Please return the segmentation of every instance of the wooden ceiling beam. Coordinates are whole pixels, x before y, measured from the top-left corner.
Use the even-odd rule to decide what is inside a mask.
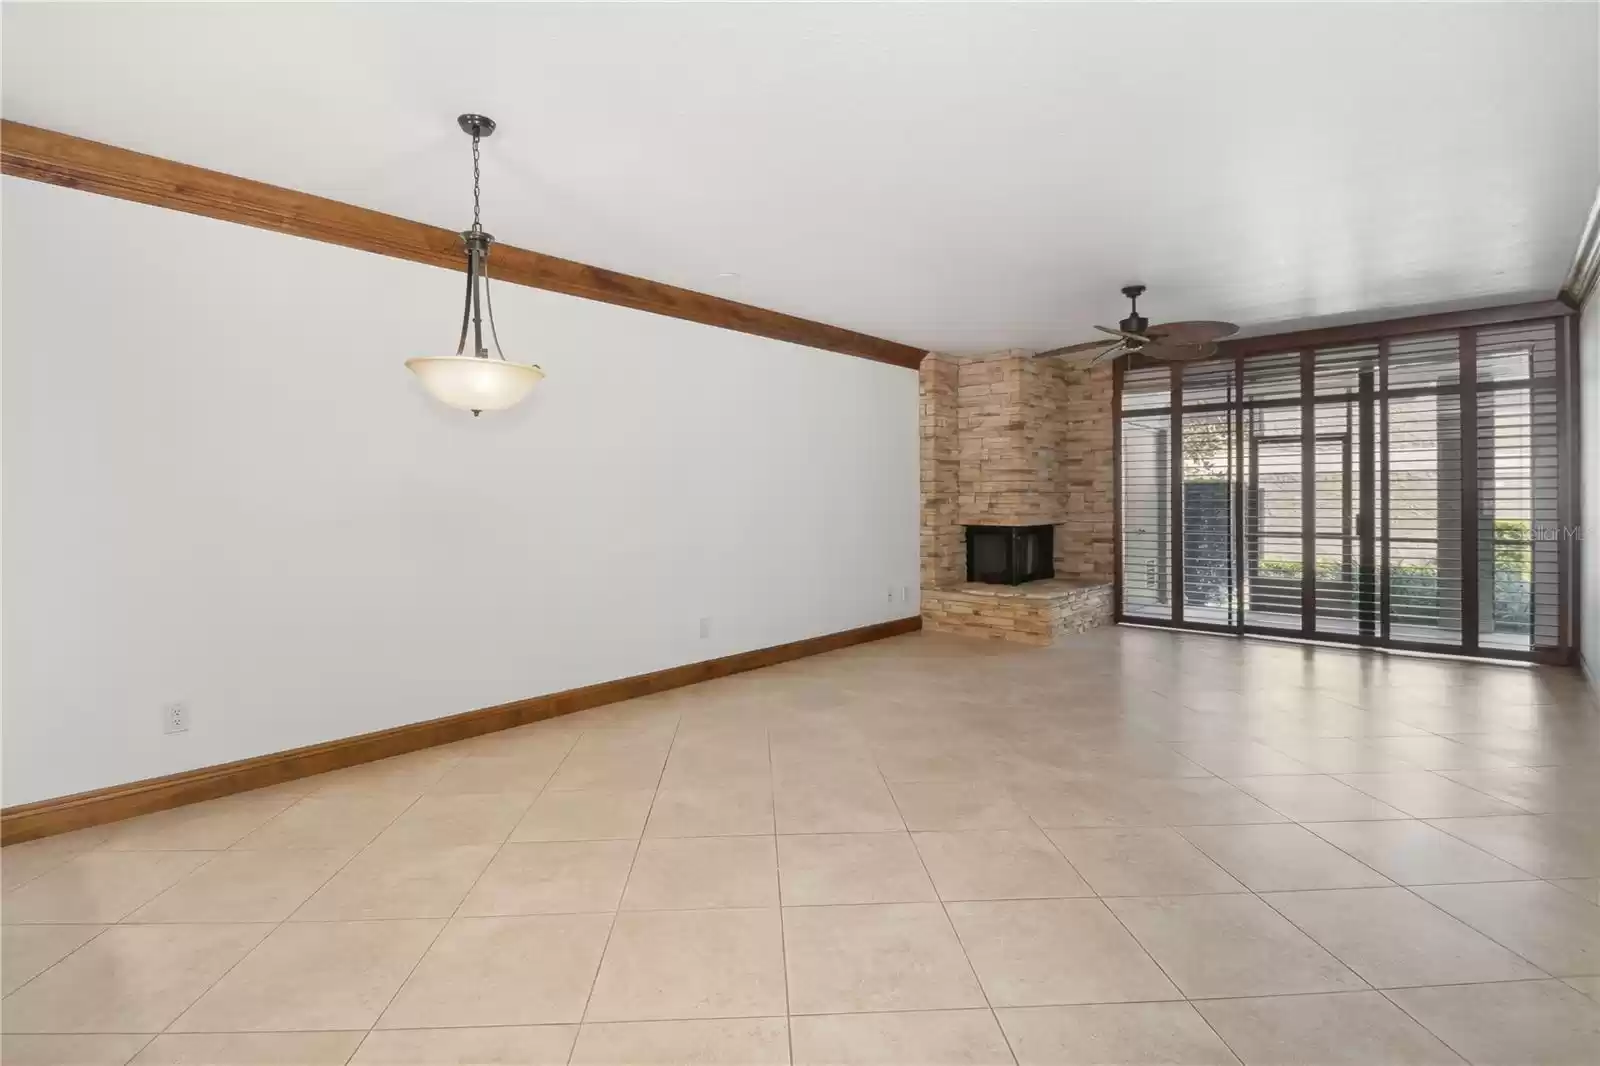
[[[433,266],[464,271],[465,259],[457,232],[304,193],[193,166],[7,120],[0,120],[0,173],[279,232]],[[912,346],[497,242],[489,262],[493,279],[914,369],[926,353]]]

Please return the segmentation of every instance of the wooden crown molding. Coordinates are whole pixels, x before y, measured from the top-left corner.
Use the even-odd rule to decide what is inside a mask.
[[[1575,309],[1580,308],[1592,296],[1600,282],[1600,189],[1595,198],[1580,236],[1572,267],[1561,290],[1560,298]]]
[[[1313,348],[1373,341],[1380,338],[1512,323],[1544,318],[1561,318],[1572,314],[1574,309],[1563,300],[1549,300],[1479,309],[1412,316],[1365,323],[1300,330],[1275,334],[1223,340],[1218,347],[1217,359],[1231,359],[1235,356],[1290,352]],[[1128,365],[1171,365],[1150,360],[1142,360]]]
[[[460,237],[455,232],[347,204],[7,120],[0,120],[0,173],[284,233],[415,262],[463,271]],[[911,346],[504,244],[496,244],[488,270],[494,280],[546,290],[916,370],[925,352]]]
[[[922,628],[921,616],[914,616],[537,697],[441,718],[243,760],[12,807],[0,811],[0,844],[10,844],[80,829],[302,778],[596,707],[914,631]]]

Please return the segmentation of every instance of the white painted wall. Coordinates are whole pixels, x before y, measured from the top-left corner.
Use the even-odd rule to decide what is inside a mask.
[[[1582,538],[1578,545],[1581,584],[1580,603],[1580,650],[1596,699],[1600,702],[1600,289],[1585,302],[1579,324],[1579,410],[1582,453],[1580,457]]]
[[[917,375],[912,371],[571,298],[502,285],[495,300],[508,355],[542,363],[550,377],[520,411],[475,419],[428,400],[401,364],[408,355],[453,351],[461,275],[242,227],[8,178],[0,186],[3,209],[3,803],[14,804],[284,749],[917,613]],[[189,733],[163,736],[159,709],[178,699],[192,708]],[[698,637],[701,616],[713,618],[712,638]]]

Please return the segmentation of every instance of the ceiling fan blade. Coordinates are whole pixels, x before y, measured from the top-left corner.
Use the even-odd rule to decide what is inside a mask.
[[[1099,340],[1065,346],[1039,352],[1035,356],[1035,358],[1042,358],[1065,355],[1117,346],[1121,342],[1116,340]]]
[[[1207,359],[1215,355],[1218,349],[1214,343],[1196,344],[1174,344],[1159,342],[1147,344],[1139,350],[1139,354],[1153,359],[1170,362],[1192,362]]]
[[[1239,328],[1236,324],[1218,321],[1182,321],[1153,325],[1148,331],[1151,338],[1159,343],[1181,345],[1210,343],[1237,333]]]

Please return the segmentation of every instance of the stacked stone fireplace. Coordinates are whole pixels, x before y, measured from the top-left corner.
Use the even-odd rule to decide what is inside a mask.
[[[1023,351],[973,358],[928,355],[921,366],[922,596],[924,625],[931,629],[1041,644],[1112,620],[1114,564],[1112,371],[1108,365],[1093,368],[1056,359],[1036,360]],[[983,573],[972,571],[969,530],[1020,530],[1048,526],[1051,551],[1049,574],[1014,583],[994,580],[993,566]]]

